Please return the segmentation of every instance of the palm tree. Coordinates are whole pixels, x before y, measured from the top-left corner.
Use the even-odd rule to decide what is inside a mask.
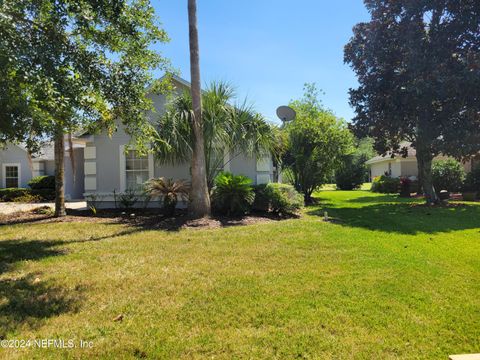
[[[190,56],[191,82],[191,93],[193,113],[190,118],[193,137],[193,149],[191,159],[191,178],[192,178],[189,210],[191,215],[195,217],[202,217],[210,215],[211,209],[209,194],[207,185],[206,172],[202,116],[201,90],[199,57],[199,50],[197,20],[197,11],[196,0],[188,0],[189,34]]]
[[[146,193],[152,196],[157,197],[161,197],[163,202],[163,209],[166,216],[174,216],[176,206],[179,198],[182,200],[186,200],[188,198],[188,194],[190,190],[189,184],[184,180],[179,180],[175,181],[172,179],[167,179],[163,177],[159,177],[161,178],[151,179],[146,183],[145,188]]]
[[[276,143],[275,128],[256,112],[244,101],[238,105],[231,105],[235,99],[235,92],[229,84],[222,82],[213,82],[202,94],[203,109],[202,114],[204,150],[207,184],[209,191],[213,186],[215,177],[218,173],[228,162],[242,154],[250,156],[260,156],[275,149]],[[173,99],[169,105],[164,115],[159,118],[159,134],[163,141],[156,148],[156,156],[160,162],[173,164],[189,161],[193,153],[194,134],[190,126],[192,114],[192,99],[188,91]],[[229,156],[224,157],[226,151]]]

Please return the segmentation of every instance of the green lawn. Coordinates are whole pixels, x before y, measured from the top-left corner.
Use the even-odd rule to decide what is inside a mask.
[[[321,204],[305,209],[303,218],[238,227],[205,230],[149,231],[117,224],[66,223],[30,224],[0,227],[0,338],[5,339],[67,339],[93,341],[92,349],[0,349],[0,358],[74,358],[95,356],[101,358],[215,358],[424,359],[446,359],[448,354],[480,352],[480,206],[475,204],[449,208],[430,208],[414,205],[414,201],[362,191],[323,191],[318,194]],[[331,222],[323,222],[324,210],[333,218]],[[124,314],[123,321],[112,321],[118,314]]]

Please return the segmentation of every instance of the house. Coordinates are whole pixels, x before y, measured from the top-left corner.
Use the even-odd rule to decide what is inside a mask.
[[[29,156],[28,151],[24,145],[20,144],[9,144],[5,147],[0,149],[0,187],[5,188],[28,188],[28,183],[33,177],[43,175],[54,175],[55,169],[53,143],[48,143],[43,145],[38,153]],[[67,200],[83,198],[84,189],[83,154],[83,149],[84,145],[82,141],[73,140],[73,149],[75,171],[73,171],[72,163],[70,159],[69,142],[65,141],[66,152],[65,153],[65,196]]]
[[[416,150],[407,143],[402,144],[402,146],[406,146],[408,150],[408,153],[406,157],[399,155],[394,155],[393,158],[390,152],[385,155],[379,155],[371,159],[366,162],[370,169],[370,178],[372,179],[378,176],[384,175],[388,175],[392,177],[412,177],[416,178],[418,175],[418,168],[416,156]],[[470,172],[475,161],[473,158],[472,160],[462,163],[466,172]],[[439,156],[434,159],[446,159],[447,157],[443,156]]]
[[[94,202],[97,208],[113,208],[119,205],[124,194],[130,190],[140,190],[142,184],[151,178],[165,177],[169,178],[190,180],[190,162],[172,165],[161,164],[155,160],[153,153],[142,157],[134,150],[125,151],[131,139],[125,132],[119,122],[116,132],[111,136],[105,132],[98,134],[85,134],[82,138],[85,143],[84,156],[84,180],[85,196],[89,203]],[[218,170],[230,171],[235,174],[240,174],[250,177],[255,184],[266,183],[273,180],[274,170],[272,159],[270,155],[261,158],[249,157],[242,154],[234,154],[224,151],[224,167]],[[156,111],[147,115],[153,123],[164,113],[167,102],[166,95],[149,94]],[[173,81],[177,92],[180,93],[189,88],[191,84],[178,77],[174,77]],[[149,207],[159,206],[158,198],[147,203]],[[140,195],[137,198],[136,206],[146,205]],[[187,205],[180,202],[179,206]]]
[[[159,164],[154,158],[153,154],[142,157],[134,150],[125,151],[131,140],[118,121],[116,131],[112,136],[105,132],[98,134],[85,134],[75,137],[73,144],[74,151],[74,162],[71,161],[68,141],[66,141],[65,164],[65,199],[79,199],[85,197],[90,203],[94,201],[97,208],[113,208],[120,203],[122,195],[130,190],[137,191],[137,206],[142,206],[143,199],[138,191],[145,182],[152,178],[163,177],[177,179],[190,179],[190,163],[170,165]],[[11,144],[0,150],[0,187],[28,187],[28,183],[32,177],[43,175],[55,175],[53,143],[43,145],[38,154],[33,154],[29,157],[28,152],[25,146]],[[275,169],[270,155],[258,158],[226,151],[218,156],[224,156],[224,165],[220,170],[229,171],[235,174],[241,174],[250,177],[254,184],[268,183],[274,179]],[[147,114],[151,121],[156,123],[157,118],[164,113],[167,102],[167,97],[163,95],[149,94],[153,102],[155,111]],[[190,84],[179,77],[174,77],[173,82],[178,93],[190,88]],[[160,202],[156,201],[149,202],[149,206],[158,206]]]

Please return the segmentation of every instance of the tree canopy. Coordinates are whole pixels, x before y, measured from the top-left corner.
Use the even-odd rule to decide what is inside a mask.
[[[353,136],[349,130],[345,121],[337,118],[331,111],[324,109],[318,98],[318,92],[314,84],[306,84],[304,90],[305,94],[302,99],[293,101],[289,105],[298,113],[295,119],[285,125],[284,129],[287,139],[287,145],[282,164],[287,171],[296,190],[304,194],[305,203],[311,202],[311,196],[314,191],[332,177],[335,169],[342,163],[343,156],[353,152]]]
[[[0,5],[0,107],[0,142],[24,142],[31,151],[35,151],[42,140],[55,138],[58,146],[55,157],[63,156],[63,134],[81,129],[114,131],[117,119],[122,122],[126,130],[138,143],[140,148],[146,149],[146,140],[156,133],[147,120],[146,113],[152,105],[146,96],[146,86],[153,86],[151,69],[168,69],[168,61],[150,47],[153,43],[168,41],[167,34],[161,29],[149,0],[33,0],[3,0]],[[63,182],[62,175],[58,174],[57,183]],[[57,168],[64,166],[57,162]]]
[[[407,140],[416,148],[420,177],[429,202],[437,199],[431,183],[431,164],[433,157],[442,154],[463,158],[478,152],[480,147],[480,3],[476,0],[432,0],[418,1],[396,0],[364,0],[371,17],[371,21],[355,25],[353,36],[345,48],[345,61],[355,70],[360,87],[350,90],[350,100],[356,111],[356,116],[353,120],[354,128],[359,135],[368,135],[374,138],[376,150],[382,153],[390,151],[406,155],[407,148],[401,148],[401,142]]]
[[[150,109],[152,103],[146,98],[145,88],[152,83],[151,69],[168,67],[168,62],[149,46],[154,43],[168,41],[167,35],[161,28],[149,1],[67,0],[60,1],[48,0],[4,0],[0,9],[0,70],[1,102],[10,111],[1,111],[1,141],[23,141],[30,142],[52,133],[57,126],[63,126],[67,130],[90,126],[112,128],[114,119],[120,119],[132,134],[141,138],[147,125],[145,111]]]

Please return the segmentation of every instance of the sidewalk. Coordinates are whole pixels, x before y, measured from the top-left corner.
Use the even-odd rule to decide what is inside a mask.
[[[22,211],[29,211],[36,208],[40,207],[47,206],[54,208],[54,203],[26,203],[4,202],[0,202],[0,214],[9,214]],[[66,202],[66,209],[87,210],[86,200],[74,200],[72,201]]]

